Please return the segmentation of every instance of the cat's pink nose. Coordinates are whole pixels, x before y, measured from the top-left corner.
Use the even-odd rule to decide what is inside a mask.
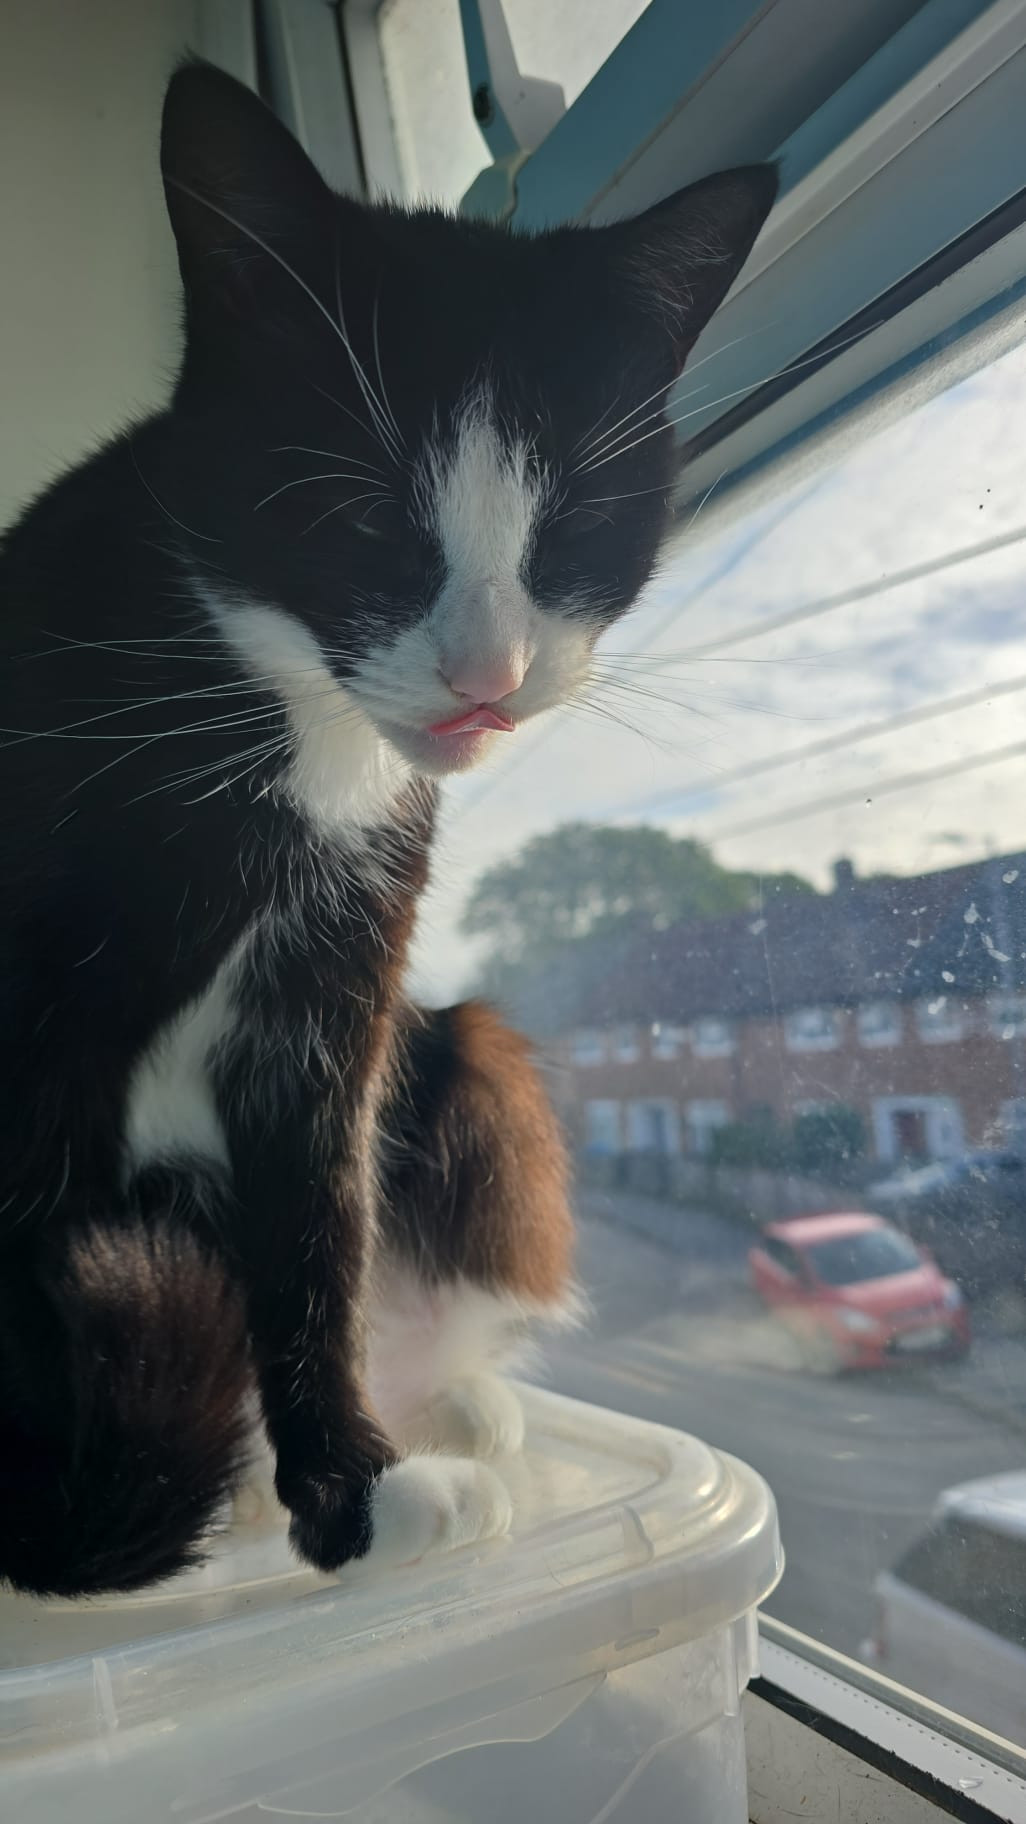
[[[526,665],[512,657],[477,664],[472,660],[441,665],[442,674],[454,692],[476,705],[497,703],[519,688],[525,676]]]

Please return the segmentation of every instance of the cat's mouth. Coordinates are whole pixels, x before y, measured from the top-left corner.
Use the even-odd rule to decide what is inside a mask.
[[[490,731],[515,732],[515,721],[507,714],[489,705],[482,704],[475,706],[456,716],[429,726],[426,731],[431,737],[448,738],[465,734]]]
[[[517,724],[513,717],[488,705],[480,705],[425,727],[391,721],[379,722],[379,728],[390,742],[419,772],[432,777],[440,777],[471,768],[487,749],[496,733],[515,733]]]

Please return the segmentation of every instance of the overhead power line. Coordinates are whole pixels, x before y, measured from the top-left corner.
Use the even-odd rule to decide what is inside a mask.
[[[860,724],[792,750],[759,758],[717,774],[709,780],[631,807],[633,813],[639,815],[669,815],[680,812],[689,800],[754,777],[793,766],[805,761],[931,720],[939,719],[1026,689],[1026,673],[1012,679],[999,681],[953,697],[933,701],[886,718]]]
[[[858,602],[871,599],[917,580],[948,570],[977,558],[1026,540],[1026,525],[894,572],[890,574],[806,604],[774,617],[751,621],[722,637],[685,648],[662,661],[658,654],[653,655],[653,666],[699,659]]]
[[[860,802],[870,806],[884,796],[983,768],[1026,754],[1026,741],[1011,744],[918,772],[896,775],[860,787],[807,800],[762,818],[754,818],[720,828],[710,835],[709,840],[718,842],[758,832]]]
[[[902,569],[891,574],[811,602],[776,616],[750,622],[721,637],[664,656],[653,654],[650,661],[651,669],[663,669],[677,663],[710,657],[754,638],[782,630],[863,600],[869,600],[909,583],[959,566],[972,560],[1026,541],[1026,526],[1020,526],[982,541]],[[506,780],[507,775],[505,769],[487,776],[463,806],[463,815],[473,810]],[[530,751],[534,752],[558,727],[558,721],[549,721],[537,730]],[[702,591],[692,589],[685,598],[689,600]],[[634,654],[621,655],[628,662]],[[753,770],[766,770],[760,765]]]

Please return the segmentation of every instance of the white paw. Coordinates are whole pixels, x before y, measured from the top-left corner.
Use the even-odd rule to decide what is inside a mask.
[[[380,1563],[405,1564],[416,1562],[430,1552],[449,1550],[508,1533],[512,1523],[512,1504],[508,1491],[492,1470],[477,1462],[456,1456],[410,1457],[384,1472],[376,1484],[372,1504],[373,1539],[370,1553],[360,1562],[374,1566]]]
[[[408,1448],[431,1447],[460,1455],[480,1457],[514,1454],[523,1449],[524,1423],[522,1408],[516,1395],[506,1382],[493,1373],[481,1372],[455,1382],[402,1426],[402,1438]]]

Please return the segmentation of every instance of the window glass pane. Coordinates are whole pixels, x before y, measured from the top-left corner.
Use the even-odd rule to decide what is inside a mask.
[[[450,822],[461,871],[437,863],[435,911],[424,932],[425,979],[439,997],[493,982],[546,1057],[578,1169],[582,1277],[598,1308],[595,1331],[553,1345],[548,1371],[560,1389],[698,1432],[764,1471],[780,1502],[789,1565],[770,1612],[1026,1746],[1026,1652],[1021,1643],[1026,1515],[1026,1173],[1026,827],[1022,725],[1026,687],[1026,349],[1020,348],[857,445],[843,460],[701,541],[694,528],[633,616],[611,635],[588,708],[525,729],[491,772],[458,783]],[[573,923],[547,911],[543,942],[531,860],[511,876],[493,941],[478,929],[472,970],[459,917],[478,881],[531,848],[558,900],[561,830],[574,824]],[[1017,1518],[981,1539],[967,1522],[938,1577],[939,1605],[901,1583],[907,1553],[932,1553],[952,1492],[1009,1479],[1002,1502]],[[748,1257],[766,1222],[811,1270],[786,1277]],[[634,859],[655,829],[668,846],[662,887]],[[639,1052],[628,1068],[614,1053],[631,1030]],[[582,828],[597,831],[585,891]]]
[[[379,31],[400,166],[407,195],[456,202],[491,159],[473,117],[457,0],[384,0],[379,16]],[[505,0],[505,15],[520,72],[562,85],[569,106],[644,10],[648,0],[543,0]]]

